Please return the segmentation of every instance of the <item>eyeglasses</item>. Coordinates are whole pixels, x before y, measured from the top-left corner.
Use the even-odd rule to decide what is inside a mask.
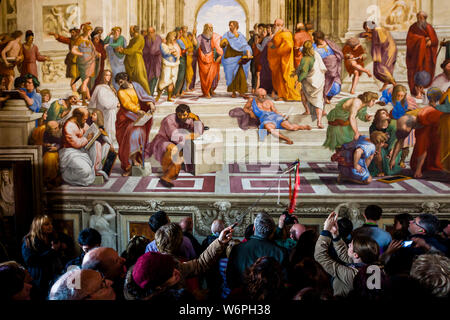
[[[414,220],[411,221],[417,226],[423,229],[423,230],[427,232],[427,229],[422,226],[419,224]]]

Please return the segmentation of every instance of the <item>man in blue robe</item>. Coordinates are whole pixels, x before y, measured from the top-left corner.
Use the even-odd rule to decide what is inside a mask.
[[[222,60],[222,64],[224,69],[227,87],[227,91],[232,93],[233,98],[237,97],[236,92],[238,92],[242,98],[247,91],[247,79],[250,66],[250,61],[252,57],[252,48],[249,46],[245,37],[242,33],[238,32],[239,25],[237,21],[230,21],[229,24],[230,30],[223,35],[221,43],[221,47],[224,48],[224,54]]]

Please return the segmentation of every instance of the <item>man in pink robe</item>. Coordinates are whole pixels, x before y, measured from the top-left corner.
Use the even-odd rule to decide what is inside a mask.
[[[163,119],[158,133],[146,149],[145,156],[150,158],[153,154],[155,158],[161,163],[163,171],[163,175],[160,179],[160,183],[167,188],[171,188],[174,186],[173,181],[178,177],[183,161],[183,156],[190,161],[190,155],[182,154],[187,141],[195,138],[204,132],[204,127],[198,116],[192,113],[188,105],[182,104],[177,106],[176,112],[167,116]],[[190,167],[186,163],[186,171],[190,171]]]

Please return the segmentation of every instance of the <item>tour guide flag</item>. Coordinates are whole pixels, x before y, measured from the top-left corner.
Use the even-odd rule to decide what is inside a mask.
[[[295,210],[296,202],[297,195],[300,187],[300,175],[299,173],[300,163],[298,160],[296,167],[296,171],[294,187],[294,188],[291,195],[290,193],[290,202],[288,211],[291,215]]]

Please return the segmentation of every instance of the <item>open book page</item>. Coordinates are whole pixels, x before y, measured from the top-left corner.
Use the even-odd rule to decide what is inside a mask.
[[[95,123],[92,123],[88,130],[87,130],[83,136],[87,138],[90,133],[93,133],[93,135],[91,139],[90,139],[88,143],[85,147],[86,150],[90,149],[90,148],[92,145],[101,134],[101,133],[98,127]]]
[[[146,113],[140,117],[135,121],[133,126],[142,126],[146,124],[151,118],[152,120],[152,114],[150,113]]]

